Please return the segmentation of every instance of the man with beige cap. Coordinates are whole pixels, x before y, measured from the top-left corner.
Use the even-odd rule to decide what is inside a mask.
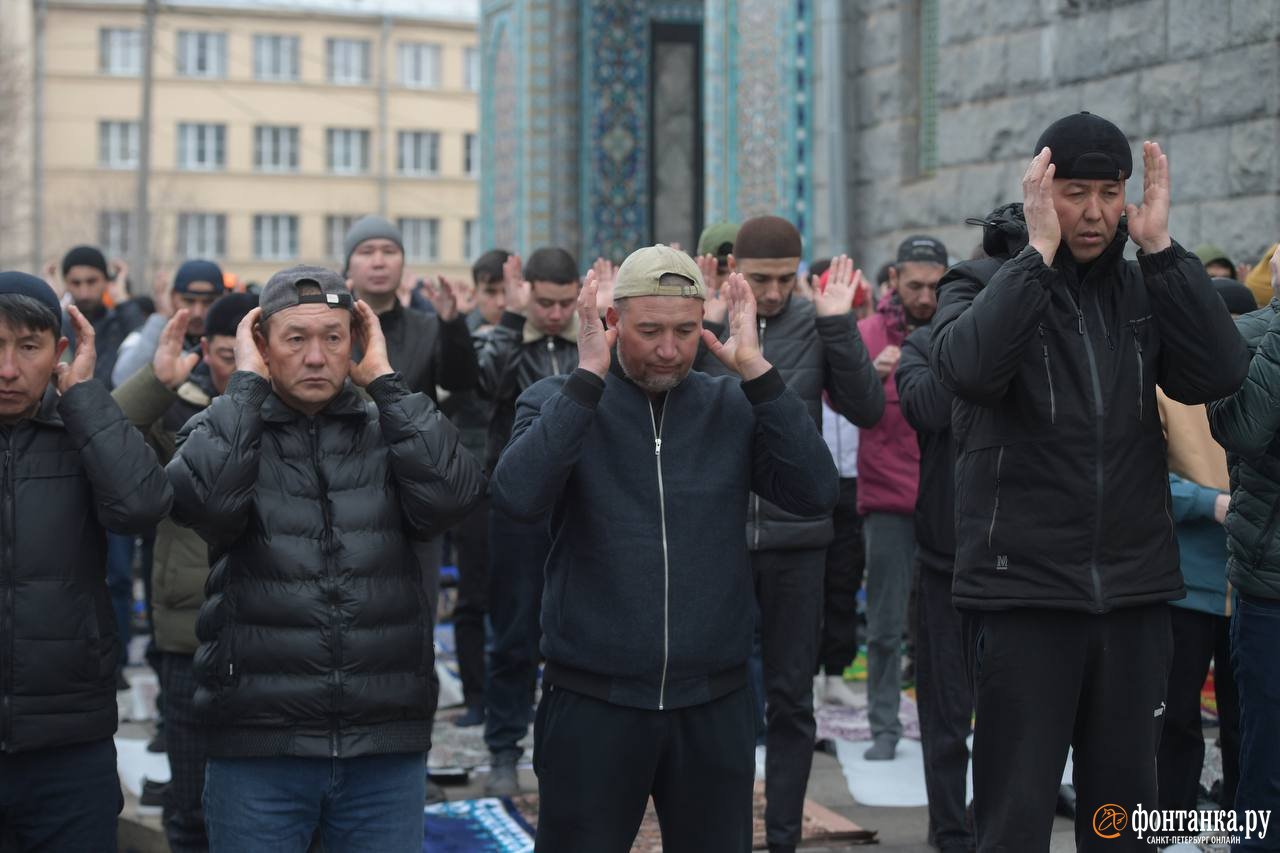
[[[734,273],[725,285],[730,333],[723,343],[701,328],[705,289],[695,261],[677,250],[658,245],[634,252],[619,268],[606,329],[596,320],[596,282],[590,273],[579,300],[579,369],[533,384],[519,399],[512,436],[492,475],[493,504],[515,518],[548,517],[553,543],[545,569],[541,648],[547,662],[535,726],[534,768],[539,778],[540,808],[537,851],[628,852],[652,796],[668,853],[738,851],[750,848],[755,720],[746,674],[754,612],[750,562],[743,536],[748,493],[756,491],[796,514],[830,513],[837,497],[837,475],[829,453],[803,403],[760,352],[755,301],[745,279]],[[691,370],[700,341],[736,375],[716,377]]]

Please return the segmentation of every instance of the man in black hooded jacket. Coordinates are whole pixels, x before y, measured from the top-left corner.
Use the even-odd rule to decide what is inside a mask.
[[[1172,644],[1166,601],[1183,596],[1155,386],[1188,405],[1228,396],[1242,382],[1248,367],[1247,350],[1199,261],[1168,237],[1169,162],[1156,143],[1145,143],[1143,204],[1125,206],[1124,182],[1133,167],[1128,141],[1113,123],[1083,112],[1057,121],[1042,134],[1023,180],[1024,205],[998,209],[987,221],[983,247],[992,258],[958,265],[943,279],[931,350],[932,368],[957,398],[951,422],[956,444],[956,563],[953,599],[964,615],[975,688],[974,800],[979,850],[1042,850],[1048,847],[1056,795],[1068,745],[1075,748],[1074,779],[1078,795],[1077,842],[1083,850],[1100,843],[1113,849],[1147,849],[1147,844],[1121,823],[1119,810],[1156,802],[1155,758]],[[1142,249],[1135,263],[1121,256],[1129,237]]]

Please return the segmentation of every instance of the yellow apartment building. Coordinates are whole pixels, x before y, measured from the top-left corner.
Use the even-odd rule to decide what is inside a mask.
[[[213,258],[243,279],[262,282],[275,270],[296,262],[340,266],[342,237],[351,221],[368,212],[380,213],[401,225],[408,264],[415,271],[463,274],[484,247],[478,246],[478,0],[183,0],[158,4],[154,29],[150,183],[150,253],[153,269],[170,270],[187,257]],[[140,0],[44,0],[43,173],[35,182],[43,203],[42,253],[52,259],[77,242],[97,242],[111,255],[130,258],[136,253],[135,202],[139,163],[144,45],[144,9]],[[149,279],[134,273],[134,292],[149,290]]]

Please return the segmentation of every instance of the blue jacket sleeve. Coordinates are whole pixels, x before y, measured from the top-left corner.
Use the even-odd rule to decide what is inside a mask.
[[[1169,477],[1174,519],[1178,523],[1197,520],[1213,520],[1216,501],[1220,494],[1218,490],[1202,486],[1171,473]]]

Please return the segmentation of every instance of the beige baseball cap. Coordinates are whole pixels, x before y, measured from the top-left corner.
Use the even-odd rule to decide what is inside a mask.
[[[706,299],[705,287],[700,271],[692,258],[683,251],[659,244],[637,250],[627,257],[616,272],[613,297],[619,299],[642,296],[669,296]],[[688,281],[684,283],[674,286],[661,284],[664,275],[676,275]]]

